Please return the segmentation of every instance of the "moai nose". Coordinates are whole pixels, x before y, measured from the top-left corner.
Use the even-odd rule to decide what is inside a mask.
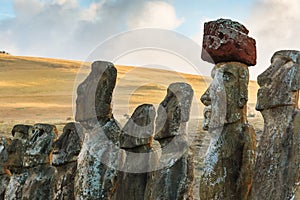
[[[209,87],[201,97],[201,99],[200,99],[202,103],[206,106],[212,105],[211,104],[210,89],[210,85]]]

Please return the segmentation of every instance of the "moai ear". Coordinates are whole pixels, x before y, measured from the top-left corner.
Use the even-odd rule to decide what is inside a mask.
[[[248,68],[244,67],[241,67],[239,70],[239,96],[238,103],[240,108],[242,108],[247,103],[248,99],[248,89],[249,73]]]

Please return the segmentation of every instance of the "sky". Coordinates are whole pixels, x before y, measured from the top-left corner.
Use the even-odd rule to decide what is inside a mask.
[[[250,76],[253,80],[270,65],[270,58],[277,50],[288,49],[300,49],[300,31],[299,27],[300,21],[300,0],[169,0],[0,0],[0,50],[4,50],[14,55],[20,55],[68,59],[75,60],[87,60],[95,51],[103,52],[101,44],[114,38],[120,39],[120,47],[114,46],[107,49],[111,52],[116,52],[118,48],[128,47],[131,53],[125,54],[114,60],[118,64],[134,65],[153,66],[169,65],[169,69],[189,73],[195,73],[189,67],[183,66],[184,62],[175,59],[173,55],[182,54],[181,48],[191,48],[183,53],[185,58],[196,57],[200,60],[201,48],[204,22],[224,18],[232,19],[241,23],[249,29],[249,36],[255,39],[257,44],[257,65],[250,67]],[[180,41],[170,40],[166,37],[151,37],[151,34],[147,34],[143,37],[140,32],[132,36],[130,41],[123,42],[121,35],[130,31],[145,28],[155,28],[173,31],[177,34]],[[152,49],[133,51],[128,46],[136,42],[133,38],[138,38],[142,44],[152,42],[158,45],[155,54]],[[196,61],[193,66],[198,69],[198,74],[209,76],[213,65],[203,61]],[[162,43],[175,43],[180,45],[182,41],[187,41],[184,47],[179,45],[168,53],[156,54]],[[194,46],[194,42],[198,47]]]

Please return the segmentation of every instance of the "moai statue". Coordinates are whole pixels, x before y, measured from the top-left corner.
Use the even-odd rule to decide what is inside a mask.
[[[216,64],[212,71],[212,81],[206,92],[202,95],[201,100],[205,106],[211,106],[210,117],[211,117],[207,126],[211,139],[210,144],[204,162],[204,167],[200,183],[200,199],[203,200],[228,200],[237,199],[242,200],[247,199],[253,179],[253,170],[255,162],[255,150],[256,146],[255,133],[253,127],[247,123],[246,112],[248,96],[248,86],[249,78],[248,65],[254,65],[256,62],[255,40],[247,36],[248,30],[242,25],[237,22],[229,20],[221,19],[219,20],[205,23],[204,30],[203,50],[202,57],[203,59]]]
[[[0,139],[0,199],[4,199],[5,191],[10,179],[10,172],[7,168],[8,153],[7,149],[8,150],[9,139],[2,137]]]
[[[300,83],[300,51],[284,50],[275,53],[272,58],[270,67],[258,77],[258,83],[260,87],[258,92],[256,109],[261,112],[264,119],[264,129],[258,146],[257,157],[254,173],[254,179],[250,198],[257,200],[263,199],[266,200],[281,200],[300,199],[300,196],[295,196],[295,192],[300,182],[300,112],[298,108],[298,102]]]
[[[156,165],[158,158],[152,145],[153,141],[155,112],[154,106],[149,104],[143,104],[136,108],[134,112],[131,117],[125,125],[122,131],[120,138],[120,147],[126,151],[125,155],[125,161],[121,170],[118,174],[118,184],[119,186],[116,191],[114,199],[119,200],[130,200],[143,199],[145,192],[146,186],[151,177],[148,173],[156,169]]]
[[[59,138],[54,144],[54,149],[53,153],[52,164],[56,167],[57,171],[57,176],[55,186],[53,189],[53,198],[58,200],[62,199],[66,199],[70,200],[75,199],[74,193],[75,177],[77,170],[77,158],[80,152],[82,146],[83,140],[83,130],[82,126],[78,123],[71,122],[67,123],[63,129],[63,133]]]
[[[174,200],[193,199],[194,163],[193,165],[194,158],[192,152],[189,147],[188,133],[186,131],[186,125],[189,119],[190,111],[193,95],[193,91],[190,85],[185,83],[172,83],[168,88],[166,97],[160,104],[157,113],[155,134],[154,139],[160,143],[161,147],[161,154],[158,165],[158,170],[152,173],[152,179],[147,184],[146,191],[144,199],[170,199]]]
[[[85,136],[82,148],[78,158],[78,168],[75,180],[75,195],[76,199],[111,199],[117,186],[116,180],[117,172],[120,161],[119,136],[121,132],[118,122],[114,118],[112,112],[112,107],[111,103],[113,90],[116,84],[117,70],[113,64],[108,62],[97,61],[92,64],[91,72],[88,76],[77,88],[76,113],[75,119],[86,129]]]
[[[9,155],[8,164],[9,169],[13,172],[5,194],[5,199],[52,199],[51,191],[54,185],[56,172],[55,168],[51,166],[51,155],[54,141],[57,135],[57,131],[55,125],[43,124],[35,124],[33,127],[29,126],[27,127],[23,125],[14,126],[12,133],[14,138],[9,146],[8,151]]]

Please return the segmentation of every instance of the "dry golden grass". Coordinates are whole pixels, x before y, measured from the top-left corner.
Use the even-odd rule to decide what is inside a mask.
[[[35,122],[47,122],[62,126],[67,120],[72,120],[72,99],[74,88],[74,83],[76,86],[76,78],[77,74],[88,74],[90,70],[90,63],[86,63],[74,61],[44,58],[39,58],[5,55],[0,55],[0,134],[8,134],[13,124],[20,123],[24,123],[31,124]],[[121,123],[125,122],[124,114],[131,114],[135,107],[143,103],[150,103],[157,106],[165,96],[168,85],[174,82],[187,82],[192,85],[195,92],[191,116],[194,118],[202,117],[202,111],[203,107],[199,100],[202,93],[205,91],[211,80],[209,77],[203,77],[156,69],[134,67],[122,66],[117,66],[118,72],[118,78],[113,100],[113,111],[115,116]],[[251,81],[249,89],[249,106],[254,107],[256,100],[256,94],[258,87],[255,81]]]

